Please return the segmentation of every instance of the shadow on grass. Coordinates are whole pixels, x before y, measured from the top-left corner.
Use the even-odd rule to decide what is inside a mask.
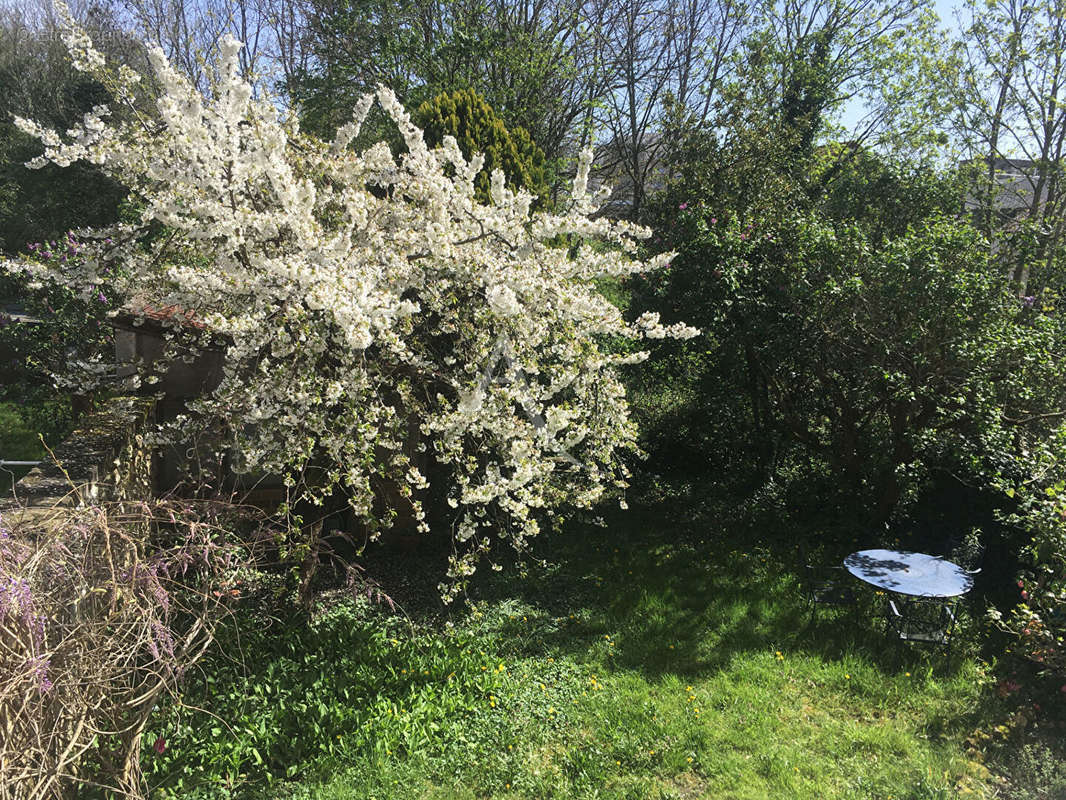
[[[473,596],[488,601],[516,598],[551,617],[565,617],[579,609],[584,613],[583,625],[545,630],[540,637],[526,637],[518,648],[522,655],[579,654],[607,634],[614,640],[613,662],[653,678],[668,674],[696,677],[727,667],[737,656],[754,651],[790,650],[834,661],[856,653],[888,673],[919,667],[950,674],[961,660],[934,649],[907,648],[884,631],[885,598],[856,585],[861,600],[857,609],[816,609],[813,615],[796,575],[798,559],[794,540],[737,536],[712,532],[665,541],[663,517],[653,511],[615,516],[606,527],[583,527],[562,541],[553,541],[548,567],[538,567],[523,581],[511,571],[477,582]]]

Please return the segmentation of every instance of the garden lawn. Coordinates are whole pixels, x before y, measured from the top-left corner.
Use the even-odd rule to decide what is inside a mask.
[[[23,461],[39,460],[45,457],[45,450],[31,420],[27,419],[25,407],[15,403],[0,401],[0,460]],[[31,469],[31,467],[0,467],[0,498],[10,496],[13,484]]]
[[[172,703],[162,710],[146,738],[144,768],[160,797],[365,798],[948,798],[991,794],[993,780],[965,740],[985,721],[990,677],[981,662],[963,652],[948,665],[942,655],[904,650],[887,642],[870,613],[821,612],[812,626],[782,546],[742,544],[710,530],[705,537],[671,535],[663,516],[631,512],[605,529],[578,526],[544,543],[546,564],[531,565],[524,580],[512,568],[475,586],[475,605],[443,619],[419,611],[408,618],[365,600],[336,604],[308,626],[242,611],[240,638],[231,630],[226,640],[233,659],[214,658],[191,680],[183,708]]]

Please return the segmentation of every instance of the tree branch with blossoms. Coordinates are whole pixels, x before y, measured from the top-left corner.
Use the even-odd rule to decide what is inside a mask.
[[[480,155],[467,160],[452,137],[433,150],[388,88],[363,97],[331,143],[301,134],[296,114],[254,94],[239,72],[240,42],[226,38],[206,96],[179,74],[158,49],[150,51],[159,126],[149,129],[141,119],[113,122],[106,106],[96,108],[65,137],[22,119],[17,124],[45,144],[39,163],[93,162],[131,189],[140,219],[83,235],[80,258],[64,264],[10,261],[5,267],[81,290],[109,269],[111,290],[135,316],[146,306],[180,308],[201,326],[191,333],[223,351],[222,382],[168,429],[173,438],[199,419],[225,430],[240,469],[286,476],[295,500],[313,507],[340,497],[372,532],[390,523],[401,501],[423,532],[429,528],[420,498],[429,478],[444,481],[458,544],[445,593],[452,598],[490,542],[502,538],[521,549],[540,529],[538,520],[564,503],[588,508],[627,477],[621,455],[637,446],[617,365],[644,359],[645,353],[619,355],[608,342],[693,337],[698,331],[685,325],[664,326],[650,313],[631,323],[597,291],[596,280],[658,269],[672,256],[638,257],[645,228],[597,215],[608,194],[587,192],[591,153],[581,154],[570,199],[557,212],[531,211],[532,196],[507,187],[501,172],[492,173],[488,204],[475,200],[474,180],[484,165]],[[75,66],[102,81],[121,102],[140,79],[128,69],[113,73],[58,3]],[[395,155],[383,141],[359,152],[350,148],[375,101],[400,131],[406,150]],[[510,344],[504,375],[482,385],[500,337]],[[380,479],[405,488],[394,503],[373,487]]]

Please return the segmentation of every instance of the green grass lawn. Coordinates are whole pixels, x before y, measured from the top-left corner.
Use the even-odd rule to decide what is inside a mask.
[[[20,461],[25,460],[40,460],[46,455],[34,426],[27,418],[24,408],[12,402],[0,402],[0,460]],[[10,495],[13,483],[29,471],[31,467],[2,467],[0,471],[0,497],[6,497]]]
[[[986,722],[996,701],[988,669],[965,648],[948,664],[940,654],[907,651],[885,640],[870,608],[857,615],[822,613],[811,626],[792,573],[789,546],[733,541],[717,530],[700,537],[672,532],[661,514],[632,512],[605,530],[574,525],[568,534],[543,543],[548,564],[532,566],[524,580],[510,570],[478,585],[474,606],[443,619],[413,600],[410,619],[367,601],[340,603],[308,626],[260,621],[243,625],[240,643],[230,638],[231,659],[216,658],[197,672],[185,696],[186,707],[168,706],[146,736],[145,770],[160,794],[184,797],[354,798],[942,798],[991,796],[992,778],[966,740]],[[436,573],[396,553],[394,567],[429,576]],[[166,741],[162,755],[151,748],[158,736]]]

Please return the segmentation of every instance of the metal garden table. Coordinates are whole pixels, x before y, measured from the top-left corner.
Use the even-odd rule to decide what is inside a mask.
[[[856,552],[844,558],[844,565],[850,573],[860,580],[885,590],[904,595],[931,598],[947,598],[962,595],[969,591],[973,584],[973,576],[961,567],[943,558],[915,552],[875,549]]]
[[[879,588],[902,596],[899,603],[890,598],[888,602],[890,611],[886,626],[892,628],[900,640],[939,645],[948,650],[956,622],[953,600],[969,591],[973,585],[973,575],[958,565],[941,557],[916,552],[875,549],[856,552],[844,559],[844,567],[858,579]]]

